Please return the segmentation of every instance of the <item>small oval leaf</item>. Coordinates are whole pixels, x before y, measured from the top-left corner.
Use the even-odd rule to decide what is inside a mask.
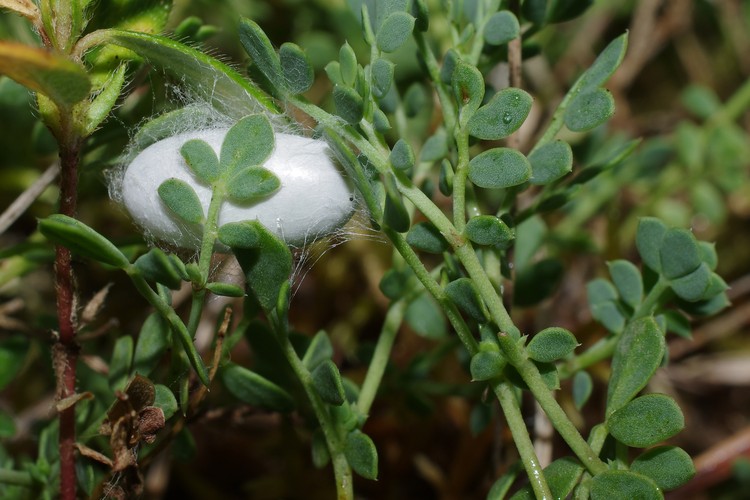
[[[609,271],[613,282],[622,300],[628,305],[635,308],[640,304],[643,298],[643,281],[640,272],[637,267],[628,261],[624,260],[615,260],[608,263]]]
[[[439,254],[449,249],[449,244],[437,228],[431,222],[422,222],[413,226],[408,232],[406,240],[409,244],[418,250],[435,254]]]
[[[564,113],[564,122],[568,129],[575,132],[583,132],[591,130],[605,122],[614,115],[615,109],[615,105],[614,98],[608,90],[600,88],[596,88],[577,95],[570,103]]]
[[[500,352],[492,351],[481,351],[471,357],[470,367],[470,371],[473,381],[486,381],[501,376],[507,362],[505,358]]]
[[[222,175],[229,176],[245,168],[262,165],[274,150],[275,142],[275,135],[269,119],[265,115],[257,114],[244,117],[231,127],[226,134],[221,145],[220,162]]]
[[[661,363],[665,349],[665,343],[664,336],[653,317],[647,317],[630,322],[622,334],[615,351],[612,362],[612,374],[609,385],[607,400],[607,414],[610,414],[627,404],[647,383]]]
[[[295,44],[287,42],[280,47],[279,55],[280,63],[286,87],[293,94],[302,94],[312,87],[314,80],[314,71],[308,57],[302,48]]]
[[[491,45],[500,45],[505,44],[516,38],[520,35],[520,27],[519,22],[515,15],[510,10],[502,10],[492,15],[487,22],[484,29],[484,38],[487,43]]]
[[[479,323],[483,323],[487,321],[487,313],[486,308],[472,280],[468,278],[460,278],[449,283],[445,288],[446,293],[451,300],[460,308]]]
[[[158,195],[166,207],[175,215],[185,222],[192,224],[201,224],[204,220],[204,214],[202,205],[197,195],[191,186],[187,182],[174,178],[170,178],[162,183],[158,189]]]
[[[238,171],[228,182],[226,188],[228,197],[234,202],[238,204],[247,204],[268,196],[278,190],[281,185],[280,180],[271,172],[264,168],[256,166],[252,166]]]
[[[531,166],[528,160],[523,154],[516,150],[508,148],[495,148],[479,154],[470,161],[469,168],[469,178],[476,185],[483,188],[500,189],[515,186],[526,182],[531,176]]]
[[[650,479],[634,472],[623,470],[609,470],[597,475],[592,479],[590,492],[592,500],[663,500],[663,496],[657,485]]]
[[[341,376],[338,369],[332,360],[328,359],[318,365],[312,372],[312,376],[313,384],[318,394],[324,402],[335,406],[339,406],[343,404],[345,400],[345,394]]]
[[[336,114],[345,120],[348,124],[355,125],[359,123],[363,116],[363,110],[364,104],[361,96],[352,88],[339,85],[335,85],[333,93],[333,98]]]
[[[606,422],[611,435],[621,442],[629,446],[643,448],[655,445],[673,436],[682,430],[685,426],[684,417],[677,403],[671,397],[661,394],[649,394],[637,398],[628,403],[610,415]]]
[[[673,446],[660,446],[651,449],[636,458],[632,463],[630,469],[635,472],[650,478],[663,490],[673,490],[686,483],[697,473],[690,455],[681,448]]]
[[[489,215],[481,215],[470,218],[463,233],[473,242],[480,245],[493,246],[497,245],[505,249],[514,238],[514,231],[503,221],[497,217]]]
[[[567,142],[560,140],[555,140],[544,145],[532,152],[528,157],[532,170],[532,175],[528,182],[534,185],[545,185],[559,179],[572,171],[573,161],[572,151],[570,146]]]
[[[526,92],[517,88],[505,88],[494,95],[487,104],[478,109],[468,121],[468,132],[475,137],[486,140],[497,140],[508,136],[517,130],[526,119],[531,109],[533,98]]]
[[[526,349],[529,357],[535,361],[546,362],[552,362],[565,357],[572,353],[575,348],[579,345],[574,335],[566,329],[557,327],[552,327],[543,330],[533,336]]]
[[[211,184],[219,178],[220,171],[218,159],[216,153],[210,145],[204,141],[199,139],[192,139],[184,143],[180,150],[182,156],[190,169],[199,181],[206,184]]]
[[[406,12],[394,12],[385,18],[376,33],[376,43],[378,48],[384,52],[393,52],[402,46],[411,35],[415,24],[415,18]]]
[[[356,473],[365,478],[373,480],[377,479],[378,471],[378,457],[376,448],[370,437],[358,430],[354,430],[347,435],[344,446],[344,452],[349,464]]]

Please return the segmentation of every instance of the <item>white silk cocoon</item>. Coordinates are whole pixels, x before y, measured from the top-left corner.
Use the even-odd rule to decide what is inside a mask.
[[[276,133],[274,151],[262,166],[272,172],[279,178],[282,187],[274,193],[254,203],[240,205],[225,201],[219,214],[219,225],[247,220],[257,220],[292,246],[302,246],[335,231],[346,223],[356,210],[353,191],[331,159],[329,148],[325,142],[300,136]],[[196,180],[179,152],[182,145],[191,138],[205,140],[219,156],[222,142],[229,128],[220,128],[187,132],[156,142],[139,153],[127,167],[122,180],[121,199],[134,220],[155,238],[184,248],[197,249],[200,243],[200,229],[188,227],[164,206],[158,194],[158,187],[168,178],[177,178],[190,184],[198,195],[206,215],[211,197],[211,189]]]

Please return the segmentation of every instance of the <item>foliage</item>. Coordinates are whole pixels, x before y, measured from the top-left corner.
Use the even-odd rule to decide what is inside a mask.
[[[688,221],[659,206],[673,192],[685,193],[714,225],[728,217],[721,197],[741,174],[746,135],[733,120],[748,106],[743,93],[726,108],[705,88],[693,87],[683,94],[687,106],[704,124],[681,123],[666,147],[673,152],[664,173],[686,171],[691,175],[642,205],[655,211],[633,209],[616,237],[638,252],[609,251],[608,277],[592,277],[585,286],[590,315],[600,326],[596,342],[547,308],[562,281],[582,290],[569,255],[594,244],[584,225],[621,189],[643,190],[652,174],[637,168],[655,142],[619,138],[607,131],[617,98],[607,87],[628,53],[628,34],[615,34],[555,105],[537,102],[537,91],[499,83],[492,68],[506,67],[515,86],[520,82],[522,58],[534,56],[563,22],[586,16],[590,1],[349,1],[342,44],[316,54],[313,38],[285,41],[277,50],[262,22],[232,13],[237,42],[251,59],[247,75],[198,46],[217,31],[194,16],[180,20],[172,37],[163,36],[172,2],[109,2],[0,0],[0,6],[18,15],[39,34],[38,40],[0,41],[0,98],[18,91],[17,82],[35,94],[37,155],[47,158],[57,149],[61,169],[59,214],[45,215],[19,245],[3,249],[2,285],[55,264],[56,321],[42,303],[34,328],[55,330],[53,343],[28,335],[17,325],[0,339],[0,389],[22,383],[56,385],[56,418],[40,422],[36,454],[17,453],[0,441],[0,493],[4,498],[92,496],[142,495],[149,464],[170,449],[174,459],[203,453],[192,432],[203,416],[237,407],[277,414],[310,445],[315,467],[332,466],[338,498],[354,498],[354,488],[385,475],[373,402],[394,390],[417,412],[431,413],[433,394],[458,395],[471,406],[471,430],[480,434],[500,407],[520,460],[494,481],[487,498],[504,498],[523,469],[527,478],[512,498],[656,498],[687,483],[696,472],[689,454],[680,447],[662,444],[685,427],[683,412],[672,397],[646,389],[657,370],[668,363],[667,334],[690,335],[689,319],[718,314],[730,304],[716,249],[684,227]],[[372,229],[388,240],[392,258],[378,285],[388,303],[370,352],[348,352],[331,327],[309,337],[295,330],[295,291],[300,289],[298,257],[311,249],[290,247],[279,229],[255,220],[226,222],[222,213],[228,203],[253,207],[288,188],[270,167],[281,134],[300,133],[294,119],[304,118],[342,168]],[[75,208],[101,195],[91,174],[133,159],[131,154],[183,130],[174,124],[192,120],[211,129],[218,117],[231,123],[218,149],[202,139],[185,140],[178,151],[191,181],[171,177],[157,186],[158,199],[171,218],[200,239],[192,255],[165,242],[152,246]],[[567,447],[550,462],[541,463],[525,421],[523,399],[534,399]],[[149,87],[159,107],[170,108],[165,89],[179,87],[195,104],[145,120],[150,103],[138,89]],[[402,366],[391,363],[396,336],[415,331],[429,347]],[[588,434],[566,408],[587,409],[603,381],[606,398]],[[77,296],[91,295],[88,282],[77,277],[93,262],[92,271],[114,282],[79,309]],[[116,304],[129,318],[121,327],[96,322],[105,304]],[[461,383],[444,383],[436,371],[448,362],[461,372]],[[216,271],[219,261],[236,261],[243,284]],[[0,417],[0,440],[16,433],[4,405]],[[24,373],[24,364],[39,363],[51,358],[52,373]],[[708,163],[724,164],[721,176],[700,176]],[[542,104],[549,117],[544,128],[535,123],[535,107]],[[128,150],[124,123],[141,125]],[[305,207],[309,212],[345,210],[331,204]],[[220,314],[208,306],[218,297],[227,297]],[[210,202],[202,203],[196,186],[210,190]],[[150,305],[143,315],[133,289]],[[604,360],[611,369],[605,377],[596,370]],[[335,235],[316,244],[331,245]]]

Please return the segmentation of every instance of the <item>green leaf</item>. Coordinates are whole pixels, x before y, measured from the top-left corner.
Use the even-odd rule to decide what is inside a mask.
[[[312,372],[312,378],[313,384],[317,392],[323,401],[334,406],[339,406],[343,404],[345,400],[345,395],[342,380],[338,369],[333,361],[329,359],[319,364]]]
[[[113,108],[121,94],[124,83],[127,65],[122,63],[116,70],[112,72],[98,94],[91,102],[86,113],[86,119],[84,127],[85,135],[91,135],[96,129],[107,117]]]
[[[496,148],[480,153],[469,162],[469,178],[476,186],[492,189],[502,189],[518,185],[528,181],[531,176],[531,166],[527,158],[517,150],[508,148]]]
[[[180,150],[182,156],[190,169],[199,181],[205,184],[212,184],[219,178],[220,172],[219,161],[215,151],[209,144],[202,140],[198,139],[193,139],[184,143]]]
[[[625,303],[634,308],[640,304],[643,298],[643,281],[640,272],[637,267],[628,261],[624,260],[615,260],[608,263],[609,271],[613,282],[618,291],[619,295]]]
[[[592,500],[663,500],[663,496],[657,485],[648,478],[634,472],[623,470],[609,470],[597,475],[592,479],[590,493]]]
[[[295,406],[293,399],[285,390],[267,379],[239,365],[229,363],[222,371],[222,380],[229,392],[242,402],[256,406],[282,412],[291,412]]]
[[[174,261],[160,249],[155,247],[145,254],[139,257],[134,264],[144,278],[150,281],[162,284],[173,290],[180,288],[183,278]]]
[[[437,228],[431,222],[422,222],[413,226],[408,232],[406,240],[409,244],[418,250],[435,254],[439,254],[449,249],[449,244]]]
[[[292,256],[288,247],[277,237],[256,220],[243,222],[258,234],[259,245],[255,248],[250,249],[232,248],[242,268],[246,278],[246,283],[260,304],[266,312],[271,311],[276,305],[282,285],[289,279],[292,269]]]
[[[320,330],[315,336],[308,347],[302,360],[302,362],[307,369],[312,371],[325,361],[331,359],[334,352],[333,347],[327,334],[324,330]]]
[[[221,296],[234,297],[244,297],[245,293],[244,289],[236,285],[228,283],[218,282],[210,282],[205,285],[205,288],[215,295]]]
[[[573,379],[572,394],[575,406],[579,411],[583,407],[590,397],[593,389],[593,381],[588,372],[582,370],[576,373]]]
[[[110,387],[114,390],[120,390],[124,389],[130,374],[134,351],[133,338],[127,335],[119,337],[115,343],[109,365],[108,380]]]
[[[384,182],[386,190],[386,195],[385,204],[383,212],[383,222],[396,231],[402,233],[408,231],[411,225],[410,215],[404,204],[401,196],[396,187],[395,178],[391,175],[384,176]]]
[[[452,196],[453,187],[454,173],[453,168],[451,164],[447,159],[443,159],[443,161],[441,161],[439,179],[439,189],[442,194],[448,197]]]
[[[677,403],[671,398],[662,394],[649,394],[637,398],[628,403],[610,415],[607,419],[607,426],[611,435],[621,442],[629,446],[643,448],[655,445],[673,436],[682,430],[685,424],[683,415]]]
[[[219,241],[231,248],[238,249],[254,249],[260,247],[261,243],[261,236],[254,225],[244,221],[224,224],[219,229],[218,237]]]
[[[330,455],[324,433],[323,433],[322,429],[318,428],[313,432],[311,440],[312,461],[314,466],[319,469],[325,467],[330,461]]]
[[[612,374],[609,385],[607,400],[607,415],[611,414],[624,406],[644,387],[660,365],[665,351],[665,344],[664,335],[652,316],[635,320],[628,324],[619,341],[612,359]]]
[[[671,446],[660,446],[651,449],[640,455],[631,463],[630,470],[650,478],[663,490],[673,490],[688,482],[696,473],[695,467],[689,454],[679,447]]]
[[[108,28],[104,34],[105,41],[132,50],[152,63],[175,76],[195,93],[227,116],[239,118],[264,109],[278,114],[279,109],[265,93],[228,66],[198,50],[163,36]]]
[[[372,83],[372,92],[375,97],[379,99],[385,96],[389,91],[393,82],[395,64],[389,60],[381,58],[375,60],[371,67]]]
[[[0,340],[0,390],[4,389],[16,376],[24,366],[29,347],[29,342],[23,337],[17,335],[15,336]]]
[[[404,171],[413,167],[415,162],[415,155],[410,145],[404,139],[399,139],[392,148],[389,158],[390,163],[395,169]]]
[[[63,109],[68,109],[88,96],[91,85],[86,71],[83,66],[75,63],[67,58],[44,49],[13,42],[0,41],[0,72],[33,91],[42,93],[50,99],[59,107]]]
[[[344,446],[344,453],[349,464],[356,473],[364,478],[373,480],[377,479],[378,471],[378,457],[376,448],[370,437],[358,430],[354,430],[347,435]]]
[[[224,139],[221,147],[220,162],[222,174],[228,176],[250,167],[262,165],[273,151],[275,143],[275,135],[269,119],[264,114],[245,116],[229,129]],[[230,181],[230,187],[234,181]]]
[[[497,217],[489,215],[480,215],[473,217],[467,222],[464,233],[471,241],[479,245],[507,247],[514,238],[514,231],[503,221]]]
[[[103,236],[88,226],[77,220],[61,214],[55,214],[39,221],[38,226],[41,233],[51,242],[67,247],[75,254],[85,257],[122,269],[126,268],[129,264],[127,257],[113,244]]]
[[[377,31],[376,36],[376,45],[382,51],[387,53],[395,51],[403,45],[410,37],[415,25],[415,18],[406,12],[394,12],[384,19]]]
[[[494,95],[488,103],[478,109],[470,118],[467,125],[470,135],[484,140],[497,140],[508,136],[517,130],[526,119],[531,109],[533,98],[526,92],[517,88],[505,88]]]
[[[528,182],[534,185],[545,185],[559,179],[572,171],[573,161],[573,157],[571,147],[567,142],[560,140],[555,140],[544,145],[532,152],[528,157],[532,171],[532,175]]]
[[[590,306],[593,318],[599,322],[609,331],[613,333],[618,333],[622,332],[625,326],[626,320],[625,316],[622,311],[615,302],[601,302]]]
[[[155,396],[153,406],[161,408],[164,413],[165,420],[167,420],[173,416],[178,410],[178,404],[173,392],[167,386],[159,384],[155,384],[154,388],[155,390]]]
[[[444,339],[448,333],[446,326],[445,317],[441,307],[429,293],[421,293],[417,298],[410,302],[406,310],[405,316],[405,320],[412,329],[418,334],[426,338],[433,339]]]
[[[243,47],[250,57],[253,63],[271,84],[277,85],[284,82],[280,60],[267,36],[259,25],[250,19],[244,18],[240,20],[239,33],[239,38]]]
[[[552,362],[565,357],[572,353],[575,348],[579,345],[574,335],[569,331],[563,328],[557,327],[551,327],[543,330],[534,335],[526,348],[528,356],[535,361],[546,362]]]
[[[190,185],[186,182],[176,178],[170,178],[162,183],[157,190],[160,198],[167,208],[173,212],[176,216],[185,222],[192,224],[201,224],[204,220],[204,212],[203,207],[196,193]]]
[[[420,162],[430,162],[442,159],[448,154],[448,139],[445,130],[441,128],[439,129],[431,136],[426,140],[420,154]]]
[[[333,97],[336,114],[342,118],[348,123],[352,125],[357,125],[361,120],[363,116],[364,103],[361,96],[352,88],[339,85],[335,85],[333,93]]]
[[[667,227],[661,220],[651,217],[644,217],[639,220],[636,236],[636,246],[643,261],[648,267],[655,271],[661,271],[661,264],[660,249],[665,235],[667,231]]]
[[[485,95],[485,87],[483,75],[475,66],[458,59],[452,73],[451,78],[451,84],[456,101],[462,109],[462,116],[466,116],[467,121],[479,108]]]
[[[705,298],[706,293],[712,281],[713,274],[705,263],[701,263],[697,269],[689,274],[672,280],[670,286],[676,295],[682,299],[691,302],[696,302]],[[717,290],[713,295],[720,293],[726,289],[717,283]]]
[[[718,255],[716,251],[715,244],[713,243],[702,241],[698,241],[699,251],[700,249],[701,260],[708,266],[711,271],[715,271],[718,265]]]
[[[149,376],[152,371],[156,368],[163,355],[170,346],[170,335],[169,326],[159,313],[152,313],[147,317],[142,326],[135,346],[132,369],[133,374],[139,374],[143,376]]]
[[[353,87],[357,77],[358,69],[358,64],[356,55],[347,41],[342,46],[339,52],[339,62],[342,82],[349,87]]]
[[[568,497],[578,482],[580,476],[583,471],[583,467],[578,460],[571,457],[564,457],[554,461],[543,469],[543,474],[552,494],[552,498],[559,499],[569,498]],[[522,500],[527,499],[532,500],[536,498],[530,485],[527,485],[511,497],[511,500]]]
[[[238,204],[247,204],[268,196],[278,190],[281,185],[280,180],[271,172],[263,167],[255,166],[251,166],[240,170],[227,182],[226,190],[228,197],[234,202]]]
[[[516,38],[520,35],[520,25],[518,20],[514,14],[507,10],[502,10],[492,15],[487,22],[484,29],[484,38],[487,43],[491,45],[503,45]]]
[[[460,278],[447,284],[445,290],[448,297],[460,308],[475,320],[480,323],[485,323],[487,320],[487,311],[479,293],[471,279],[467,278]]]
[[[311,88],[314,82],[314,70],[307,55],[304,50],[295,44],[288,42],[281,45],[279,53],[280,64],[284,79],[286,88],[293,94],[302,94]]]
[[[492,351],[480,351],[471,357],[470,368],[470,372],[472,377],[472,381],[486,381],[501,376],[507,363],[506,359],[500,352]]]
[[[578,84],[582,90],[592,89],[603,85],[612,75],[621,63],[625,55],[627,48],[628,36],[626,32],[612,41],[600,54],[594,62],[584,74]]]
[[[575,132],[583,132],[588,131],[600,125],[605,122],[614,115],[615,109],[615,105],[614,98],[608,90],[600,88],[595,88],[581,93],[572,100],[566,109],[564,115],[564,122],[568,129]]]
[[[689,230],[678,228],[671,228],[664,233],[659,250],[661,268],[661,273],[670,280],[688,275],[696,270],[702,263],[702,255],[694,235]]]

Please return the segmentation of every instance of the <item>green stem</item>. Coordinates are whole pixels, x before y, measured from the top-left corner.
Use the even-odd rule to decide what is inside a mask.
[[[224,189],[220,186],[214,186],[211,200],[209,206],[203,233],[198,266],[202,282],[194,285],[192,302],[187,327],[188,332],[191,338],[194,338],[201,318],[206,294],[205,284],[208,282],[210,271],[211,260],[218,235],[218,218],[224,199]]]
[[[453,101],[445,87],[440,76],[440,68],[432,50],[428,45],[423,34],[419,30],[415,30],[413,35],[417,45],[418,49],[421,54],[438,95],[442,110],[444,122],[447,130],[451,130],[455,127],[456,119],[456,109]]]
[[[343,444],[326,406],[315,390],[311,374],[302,362],[294,349],[285,332],[276,332],[285,356],[304,389],[323,432],[331,458],[335,476],[338,500],[349,500],[354,499],[352,471],[344,453]]]
[[[462,129],[457,129],[455,133],[455,138],[458,154],[458,158],[453,183],[453,224],[457,232],[463,232],[466,222],[466,180],[468,175],[469,157],[468,134]]]
[[[191,364],[195,370],[199,378],[204,385],[208,386],[210,382],[207,370],[203,361],[197,352],[193,343],[192,337],[189,333],[185,325],[173,309],[154,291],[140,274],[137,268],[131,265],[126,271],[134,285],[139,292],[157,311],[169,324],[173,331],[177,336]]]
[[[4,468],[0,468],[0,484],[14,485],[26,487],[30,487],[33,486],[33,480],[31,476],[28,472],[18,471]]]
[[[567,107],[580,90],[579,87],[582,80],[582,75],[566,94],[554,112],[550,122],[544,132],[530,152],[529,155],[545,144],[552,141],[564,125],[564,117]]]
[[[750,105],[750,78],[734,93],[724,105],[720,112],[713,115],[705,125],[709,127],[714,126],[720,123],[733,121],[737,119],[747,110]]]
[[[406,296],[392,303],[387,313],[371,360],[363,383],[360,392],[357,404],[358,411],[367,416],[375,398],[388,362],[394,341],[404,318],[409,302]]]
[[[537,499],[552,499],[553,497],[544,477],[543,469],[536,455],[533,444],[528,432],[514,392],[507,382],[501,382],[492,387],[499,401],[527,474],[533,490]]]

